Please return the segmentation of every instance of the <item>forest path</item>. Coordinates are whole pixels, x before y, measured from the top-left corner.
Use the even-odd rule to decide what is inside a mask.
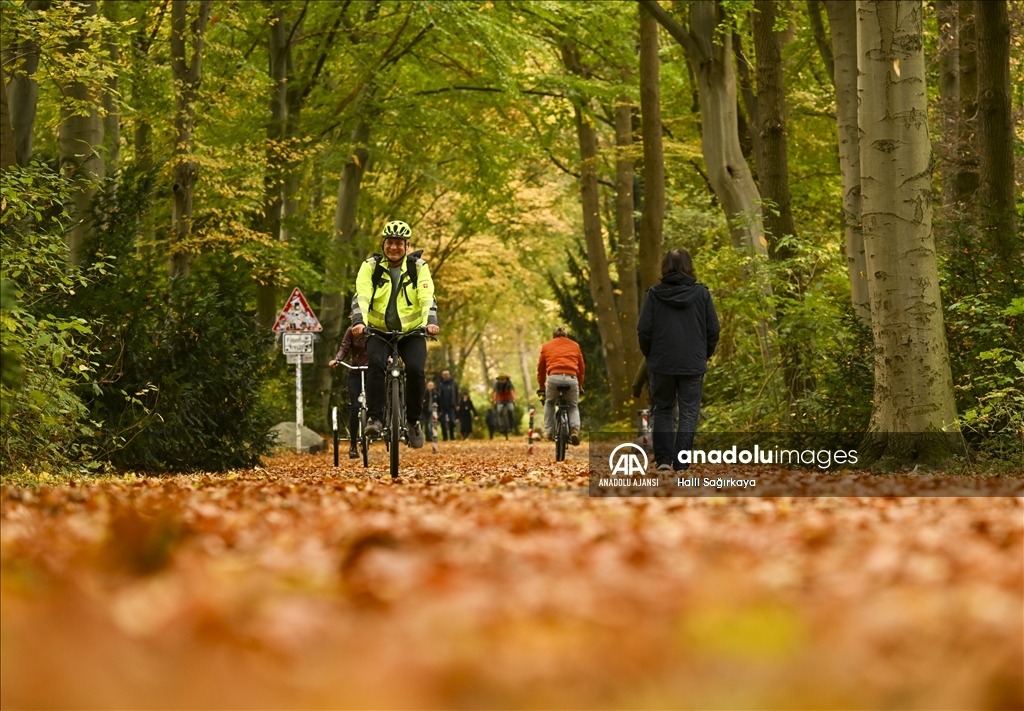
[[[441,454],[403,449],[403,483],[389,482],[383,449],[374,448],[372,476],[348,458],[335,470],[331,454],[274,457],[260,468],[223,474],[103,481],[86,485],[2,490],[1,706],[14,707],[503,707],[795,707],[1002,708],[1022,705],[1024,565],[1021,498],[594,499],[587,496],[585,447],[557,465],[549,442],[528,457],[523,439],[441,443]]]

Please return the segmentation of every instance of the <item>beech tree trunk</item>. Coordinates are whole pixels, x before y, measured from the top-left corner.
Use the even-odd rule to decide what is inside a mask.
[[[936,9],[939,31],[938,49],[939,83],[940,142],[937,151],[942,181],[942,204],[949,207],[955,200],[955,190],[957,131],[960,97],[960,66],[959,51],[958,6],[956,0],[936,0]]]
[[[758,134],[762,158],[759,169],[759,183],[761,197],[774,203],[775,209],[767,212],[764,218],[772,254],[781,258],[791,257],[792,250],[778,248],[778,240],[788,235],[795,236],[788,176],[788,160],[783,73],[780,38],[774,28],[777,16],[777,3],[773,0],[754,0],[753,24],[756,58],[756,74],[758,94],[758,123],[754,129]]]
[[[370,133],[368,119],[363,117],[352,132],[350,140],[350,154],[342,169],[334,220],[334,231],[326,262],[324,287],[319,316],[323,329],[316,347],[313,384],[316,407],[313,421],[309,426],[320,431],[325,431],[328,422],[333,372],[326,364],[333,358],[345,328],[345,323],[351,309],[346,297],[351,294],[353,278],[349,274],[348,265],[352,257],[357,227],[357,208],[362,178],[367,168],[370,157],[368,145]],[[359,102],[359,108],[365,111],[366,99]]]
[[[733,65],[731,34],[719,31],[724,18],[722,9],[712,0],[696,0],[689,4],[690,20],[689,31],[671,17],[655,0],[639,0],[642,4],[686,51],[698,83],[702,122],[702,149],[710,183],[728,219],[734,247],[746,249],[751,254],[767,255],[767,241],[764,234],[760,195],[740,146],[737,121],[737,85]]]
[[[9,83],[6,84],[8,105],[13,136],[13,154],[19,166],[27,166],[33,153],[34,126],[37,107],[38,83],[35,77],[39,62],[39,48],[36,42],[30,38],[26,38],[11,47],[10,54],[20,58],[20,62],[11,64],[13,68],[9,72]],[[28,0],[25,5],[25,9],[32,13],[48,9],[51,0]]]
[[[1010,25],[1006,0],[989,0],[975,3],[978,70],[978,122],[980,173],[980,200],[982,237],[988,249],[997,257],[1001,267],[1011,275],[1021,272],[1022,239],[1017,230],[1015,206],[1016,190],[1014,164],[1014,124],[1010,78]]]
[[[6,88],[7,84],[7,76],[0,64],[0,172],[5,172],[16,163],[14,145],[14,136],[10,120],[10,115]],[[2,48],[0,48],[0,56],[2,56]]]
[[[943,322],[935,248],[932,234],[931,151],[927,125],[927,91],[922,35],[922,4],[920,0],[858,0],[858,82],[861,167],[862,209],[875,353],[875,386],[871,423],[875,456],[883,458],[884,466],[912,463],[941,464],[949,454],[936,438],[918,437],[917,433],[938,433],[955,426],[956,413]]]
[[[173,197],[170,272],[172,278],[189,276],[192,255],[187,240],[191,233],[194,190],[200,168],[192,156],[195,107],[201,82],[201,71],[206,29],[213,0],[199,0],[199,12],[187,30],[192,51],[190,59],[186,57],[186,35],[188,0],[171,0],[171,66],[175,89],[175,110],[174,123],[176,143],[174,152],[175,160],[173,171]]]
[[[658,50],[658,24],[653,15],[641,5],[640,10],[640,92],[643,150],[643,199],[639,237],[640,296],[644,295],[650,287],[660,282],[660,264],[662,257],[663,224],[665,209],[665,190],[664,159],[660,105],[660,74]],[[639,341],[633,331],[626,336],[632,341]]]
[[[103,151],[104,135],[104,125],[99,109],[101,98],[95,95],[91,88],[83,82],[73,82],[62,89],[68,101],[61,104],[61,121],[58,131],[58,147],[61,170],[75,181],[75,189],[67,208],[73,224],[65,235],[71,264],[80,265],[83,258],[82,249],[84,241],[91,228],[87,213],[98,184],[106,176]],[[88,50],[91,38],[80,32],[71,39],[66,48],[69,54]],[[97,14],[97,0],[74,0],[73,5],[88,17]],[[82,106],[89,106],[88,113],[82,114]]]
[[[959,81],[960,94],[956,157],[956,174],[954,180],[954,201],[958,209],[970,223],[974,200],[980,183],[978,148],[977,109],[978,81],[977,48],[975,36],[974,0],[958,0],[958,43],[960,68]]]
[[[270,7],[268,48],[269,74],[273,83],[269,103],[270,115],[267,125],[267,140],[262,223],[261,230],[275,241],[281,240],[281,233],[283,197],[284,159],[282,155],[282,144],[288,119],[288,55],[287,26],[282,15],[280,3],[273,3]],[[269,329],[273,327],[278,306],[277,301],[278,286],[272,275],[274,265],[268,265],[271,273],[257,280],[256,287],[257,322],[260,327]]]
[[[589,118],[585,115],[582,99],[573,101],[580,154],[580,190],[583,215],[583,225],[590,277],[590,291],[595,307],[595,317],[602,344],[611,396],[612,409],[616,416],[626,415],[629,395],[622,333],[616,308],[603,236],[597,175],[597,137]],[[566,40],[561,48],[565,68],[580,76],[587,76],[571,40]]]
[[[616,163],[616,210],[618,239],[617,264],[619,292],[617,301],[627,374],[636,370],[642,357],[636,332],[639,307],[637,284],[636,243],[634,228],[634,201],[633,186],[635,177],[634,162],[631,152],[633,143],[632,132],[632,117],[633,107],[624,96],[619,102],[615,111],[616,144],[619,152]]]
[[[859,319],[866,327],[871,325],[868,288],[868,276],[861,219],[860,131],[858,120],[857,16],[855,3],[844,0],[826,0],[825,5],[829,20],[834,61],[834,81],[836,94],[839,159],[843,197],[843,219],[847,262],[852,304]]]

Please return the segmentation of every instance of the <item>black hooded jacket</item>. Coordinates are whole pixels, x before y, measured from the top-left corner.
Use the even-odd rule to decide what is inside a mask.
[[[661,283],[648,288],[641,310],[637,328],[640,348],[647,360],[648,371],[660,374],[681,375],[698,375],[706,372],[706,362],[714,352],[720,336],[720,325],[708,288],[691,276],[674,272],[663,277]]]

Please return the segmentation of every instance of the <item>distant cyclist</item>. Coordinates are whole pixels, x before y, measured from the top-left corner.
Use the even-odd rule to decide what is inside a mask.
[[[361,335],[367,325],[380,329],[408,333],[424,327],[429,336],[439,333],[434,286],[427,263],[420,258],[422,250],[407,254],[412,231],[407,223],[395,220],[387,223],[382,230],[382,254],[376,254],[362,263],[357,276],[355,294],[352,301],[352,331],[355,336]],[[426,339],[415,335],[400,339],[398,347],[406,371],[406,405],[410,447],[419,448],[425,443],[420,421],[425,385]],[[369,363],[366,380],[368,419],[366,434],[377,437],[381,433],[385,393],[385,369],[389,352],[389,345],[382,338],[369,338],[367,344]]]
[[[494,386],[492,394],[492,401],[495,407],[499,422],[503,412],[505,413],[505,423],[508,431],[513,430],[516,393],[509,375],[505,374],[501,374],[497,379]]]
[[[580,416],[578,406],[578,395],[582,393],[585,373],[585,366],[582,353],[577,343],[569,338],[564,327],[558,326],[553,333],[553,338],[542,346],[538,366],[538,383],[545,391],[544,421],[545,437],[553,439],[555,407],[559,386],[568,386],[567,399],[569,408],[570,444],[579,445]]]

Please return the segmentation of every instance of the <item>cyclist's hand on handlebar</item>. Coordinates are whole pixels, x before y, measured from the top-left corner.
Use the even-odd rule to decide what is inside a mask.
[[[431,336],[436,336],[439,332],[439,326],[435,324],[427,324],[425,328],[426,328],[426,333]]]
[[[332,359],[328,364],[328,366],[332,368],[336,368],[338,366],[339,362],[335,360]]]
[[[365,329],[365,325],[361,323],[352,325],[352,330],[353,336],[358,337],[362,335]]]

